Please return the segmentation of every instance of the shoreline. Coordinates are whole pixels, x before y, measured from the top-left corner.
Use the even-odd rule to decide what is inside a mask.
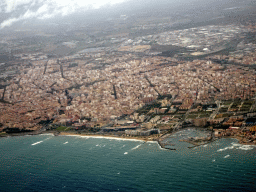
[[[173,148],[166,148],[161,142],[162,140],[171,135],[179,131],[180,130],[177,130],[172,133],[168,133],[160,136],[156,138],[152,138],[140,137],[133,138],[125,136],[102,135],[98,134],[80,134],[64,132],[44,132],[28,134],[23,133],[21,134],[15,134],[9,135],[11,134],[0,135],[0,138],[8,137],[25,136],[44,135],[63,136],[73,136],[80,137],[95,138],[99,138],[112,140],[121,140],[134,141],[148,143],[157,143],[161,149],[166,150],[177,150]],[[214,139],[205,143],[195,145],[194,143],[191,143],[187,141],[183,141],[194,145],[193,147],[188,147],[191,148],[192,148],[200,146],[211,143],[219,139],[224,138],[232,138],[237,140],[237,143],[243,145],[256,146],[256,144],[252,143],[246,143],[242,142],[242,139],[244,138],[237,136],[226,136],[222,137],[217,137]]]
[[[127,140],[145,142],[157,142],[158,144],[158,137],[157,139],[155,138],[139,137],[135,137],[119,136],[109,135],[91,134],[80,134],[65,132],[37,132],[39,133],[34,133],[30,134],[26,133],[22,133],[6,134],[0,135],[0,138],[9,137],[29,136],[40,135],[45,135],[62,136],[75,136],[82,137],[95,138],[99,138],[120,140]]]
[[[256,144],[254,143],[248,143],[242,142],[243,138],[244,137],[234,136],[225,136],[223,137],[219,137],[222,138],[232,138],[237,140],[238,144],[245,145],[256,146]]]
[[[135,141],[146,142],[155,141],[153,140],[149,140],[148,138],[144,138],[138,137],[140,138],[123,137],[118,136],[106,135],[101,135],[97,134],[93,135],[89,134],[79,134],[71,133],[61,132],[57,135],[60,136],[78,136],[82,137],[95,138],[101,138],[108,139],[112,140],[110,139],[121,140],[128,140]],[[156,140],[155,142],[157,142]]]

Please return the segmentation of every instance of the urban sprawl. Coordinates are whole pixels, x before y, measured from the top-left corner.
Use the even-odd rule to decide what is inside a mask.
[[[0,64],[1,73],[0,96],[0,130],[2,135],[25,131],[56,131],[71,133],[81,133],[124,137],[156,139],[162,136],[185,127],[204,127],[213,131],[209,139],[225,136],[233,136],[237,138],[243,143],[256,144],[256,106],[255,102],[256,84],[256,53],[255,26],[249,25],[234,25],[214,25],[162,32],[161,33],[130,38],[125,34],[107,37],[97,43],[97,47],[83,49],[76,53],[66,56],[50,56],[44,52],[10,53],[8,62]],[[80,43],[77,41],[62,42],[63,47],[74,48]],[[18,46],[24,42],[13,43],[11,39],[0,41],[13,48]],[[142,25],[131,30],[136,30],[154,27],[149,25]],[[194,143],[202,138],[193,138]],[[107,43],[112,46],[100,46]]]

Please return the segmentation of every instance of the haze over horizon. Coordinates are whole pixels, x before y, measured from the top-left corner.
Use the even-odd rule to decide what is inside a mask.
[[[5,2],[0,5],[0,12],[5,15],[5,19],[1,21],[1,29],[12,25],[17,22],[21,21],[23,22],[29,19],[37,19],[41,20],[48,19],[58,16],[58,17],[65,16],[69,15],[76,12],[89,10],[98,9],[103,6],[106,5],[110,6],[119,3],[126,1],[127,0],[109,0],[105,1],[101,0],[94,0],[93,2],[89,1],[75,0],[49,0],[45,1],[41,0],[25,0],[9,1],[5,0]]]
[[[114,15],[126,14],[133,11],[137,13],[143,10],[150,11],[157,11],[163,9],[168,9],[172,12],[176,12],[197,9],[202,10],[200,8],[218,11],[228,7],[239,5],[246,5],[249,3],[255,3],[255,0],[247,0],[243,1],[235,0],[234,1],[228,0],[221,1],[217,0],[201,1],[203,0],[170,0],[172,1],[162,0],[158,1],[152,0],[145,1],[123,0],[109,0],[105,1],[101,0],[90,1],[74,0],[49,0],[45,1],[41,0],[22,0],[10,1],[4,0],[0,5],[0,30],[5,29],[10,29],[10,27],[17,25],[21,25],[25,26],[26,22],[42,23],[45,21],[63,20],[59,22],[61,23],[67,19],[67,18],[72,21],[78,18],[86,18],[90,17],[94,19],[110,17]],[[201,11],[194,11],[198,14],[201,14]]]

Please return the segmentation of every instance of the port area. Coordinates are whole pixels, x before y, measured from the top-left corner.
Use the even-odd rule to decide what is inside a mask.
[[[163,148],[171,150],[182,150],[195,147],[202,145],[204,145],[216,140],[216,139],[213,134],[212,130],[203,128],[188,127],[188,128],[181,129],[176,131],[162,136],[158,141],[159,145]]]

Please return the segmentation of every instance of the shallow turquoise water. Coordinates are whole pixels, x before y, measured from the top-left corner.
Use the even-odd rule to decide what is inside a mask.
[[[0,139],[0,191],[256,191],[256,170],[255,165],[256,161],[256,148],[237,144],[236,140],[232,139],[222,139],[210,144],[191,149],[184,147],[176,151],[165,150],[161,149],[156,143],[146,143],[138,141],[119,140],[109,139],[63,136],[55,137],[51,135],[38,135],[36,136],[10,137]]]

